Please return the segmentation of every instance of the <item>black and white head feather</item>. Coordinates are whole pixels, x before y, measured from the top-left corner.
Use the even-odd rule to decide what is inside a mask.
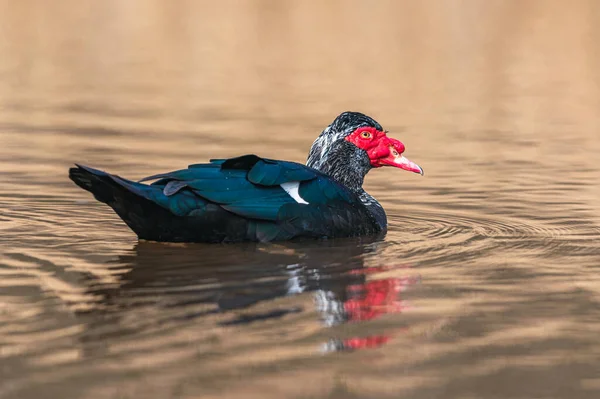
[[[373,127],[379,130],[383,130],[380,124],[372,118],[359,112],[352,112],[348,111],[342,113],[328,126],[323,130],[321,134],[317,137],[312,146],[307,161],[307,166],[320,170],[323,168],[325,162],[327,162],[329,153],[333,147],[334,143],[342,140],[360,127]]]

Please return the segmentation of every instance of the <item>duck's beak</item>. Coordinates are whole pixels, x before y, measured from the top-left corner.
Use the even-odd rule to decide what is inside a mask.
[[[379,159],[380,166],[391,166],[423,175],[424,173],[423,169],[418,165],[394,150],[395,151],[390,151],[389,156]]]
[[[403,143],[396,139],[386,136],[385,139],[381,140],[378,150],[375,157],[376,159],[375,163],[377,167],[386,166],[391,166],[423,175],[424,173],[422,168],[402,155],[405,150],[405,147]]]

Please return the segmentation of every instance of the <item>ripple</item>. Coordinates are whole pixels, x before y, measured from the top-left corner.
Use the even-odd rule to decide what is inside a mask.
[[[518,250],[545,256],[555,256],[559,253],[581,256],[600,255],[600,251],[595,244],[600,237],[600,228],[588,221],[567,218],[561,221],[552,218],[532,217],[527,221],[501,215],[492,217],[467,215],[457,213],[406,209],[406,215],[400,216],[394,213],[388,214],[389,228],[388,237],[404,247],[407,256],[429,257],[429,261],[443,258],[445,262],[451,262],[457,259],[466,260],[494,250]]]

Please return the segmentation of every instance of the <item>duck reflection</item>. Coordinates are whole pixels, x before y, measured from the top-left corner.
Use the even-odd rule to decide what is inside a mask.
[[[388,278],[376,279],[357,284],[347,285],[345,300],[337,300],[332,292],[317,291],[317,307],[321,312],[324,323],[329,326],[350,322],[373,320],[383,315],[393,313],[399,313],[408,308],[408,303],[400,298],[400,294],[410,286],[419,282],[420,277],[404,277],[400,278]],[[343,339],[332,338],[323,348],[325,352],[347,350],[352,350],[378,347],[388,342],[391,338],[390,334],[376,335]],[[374,267],[369,269],[356,270],[351,272],[364,275],[380,273],[394,268],[391,267]]]
[[[378,274],[390,268],[364,268],[365,261],[386,245],[379,237],[325,241],[289,242],[279,245],[250,244],[221,246],[217,245],[169,245],[139,241],[132,251],[121,256],[110,265],[118,283],[103,284],[93,280],[88,281],[88,292],[95,300],[91,309],[81,314],[90,317],[89,330],[82,338],[87,342],[102,341],[108,335],[142,332],[157,326],[204,318],[206,322],[221,326],[241,326],[264,321],[280,319],[292,314],[315,310],[306,308],[306,301],[279,301],[275,299],[313,292],[316,308],[323,323],[327,326],[374,319],[384,314],[401,312],[407,304],[399,298],[400,293],[418,280],[411,278],[375,278]],[[326,350],[355,349],[380,346],[390,339],[386,335],[340,340],[333,338],[327,346]],[[139,309],[146,318],[130,317]],[[262,302],[269,306],[254,306]]]

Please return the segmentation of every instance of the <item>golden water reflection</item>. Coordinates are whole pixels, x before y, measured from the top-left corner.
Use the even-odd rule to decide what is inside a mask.
[[[496,398],[500,397],[597,398],[600,390],[599,300],[600,230],[599,183],[600,79],[600,3],[593,0],[423,1],[177,1],[79,1],[0,0],[0,375],[0,398],[260,397]],[[264,246],[159,246],[138,241],[114,214],[71,183],[65,174],[73,162],[89,164],[133,179],[215,158],[251,153],[303,162],[314,138],[339,112],[354,109],[371,115],[407,145],[407,155],[428,170],[425,177],[378,169],[367,177],[367,188],[386,208],[391,229],[384,239]],[[337,313],[323,312],[322,294]]]

